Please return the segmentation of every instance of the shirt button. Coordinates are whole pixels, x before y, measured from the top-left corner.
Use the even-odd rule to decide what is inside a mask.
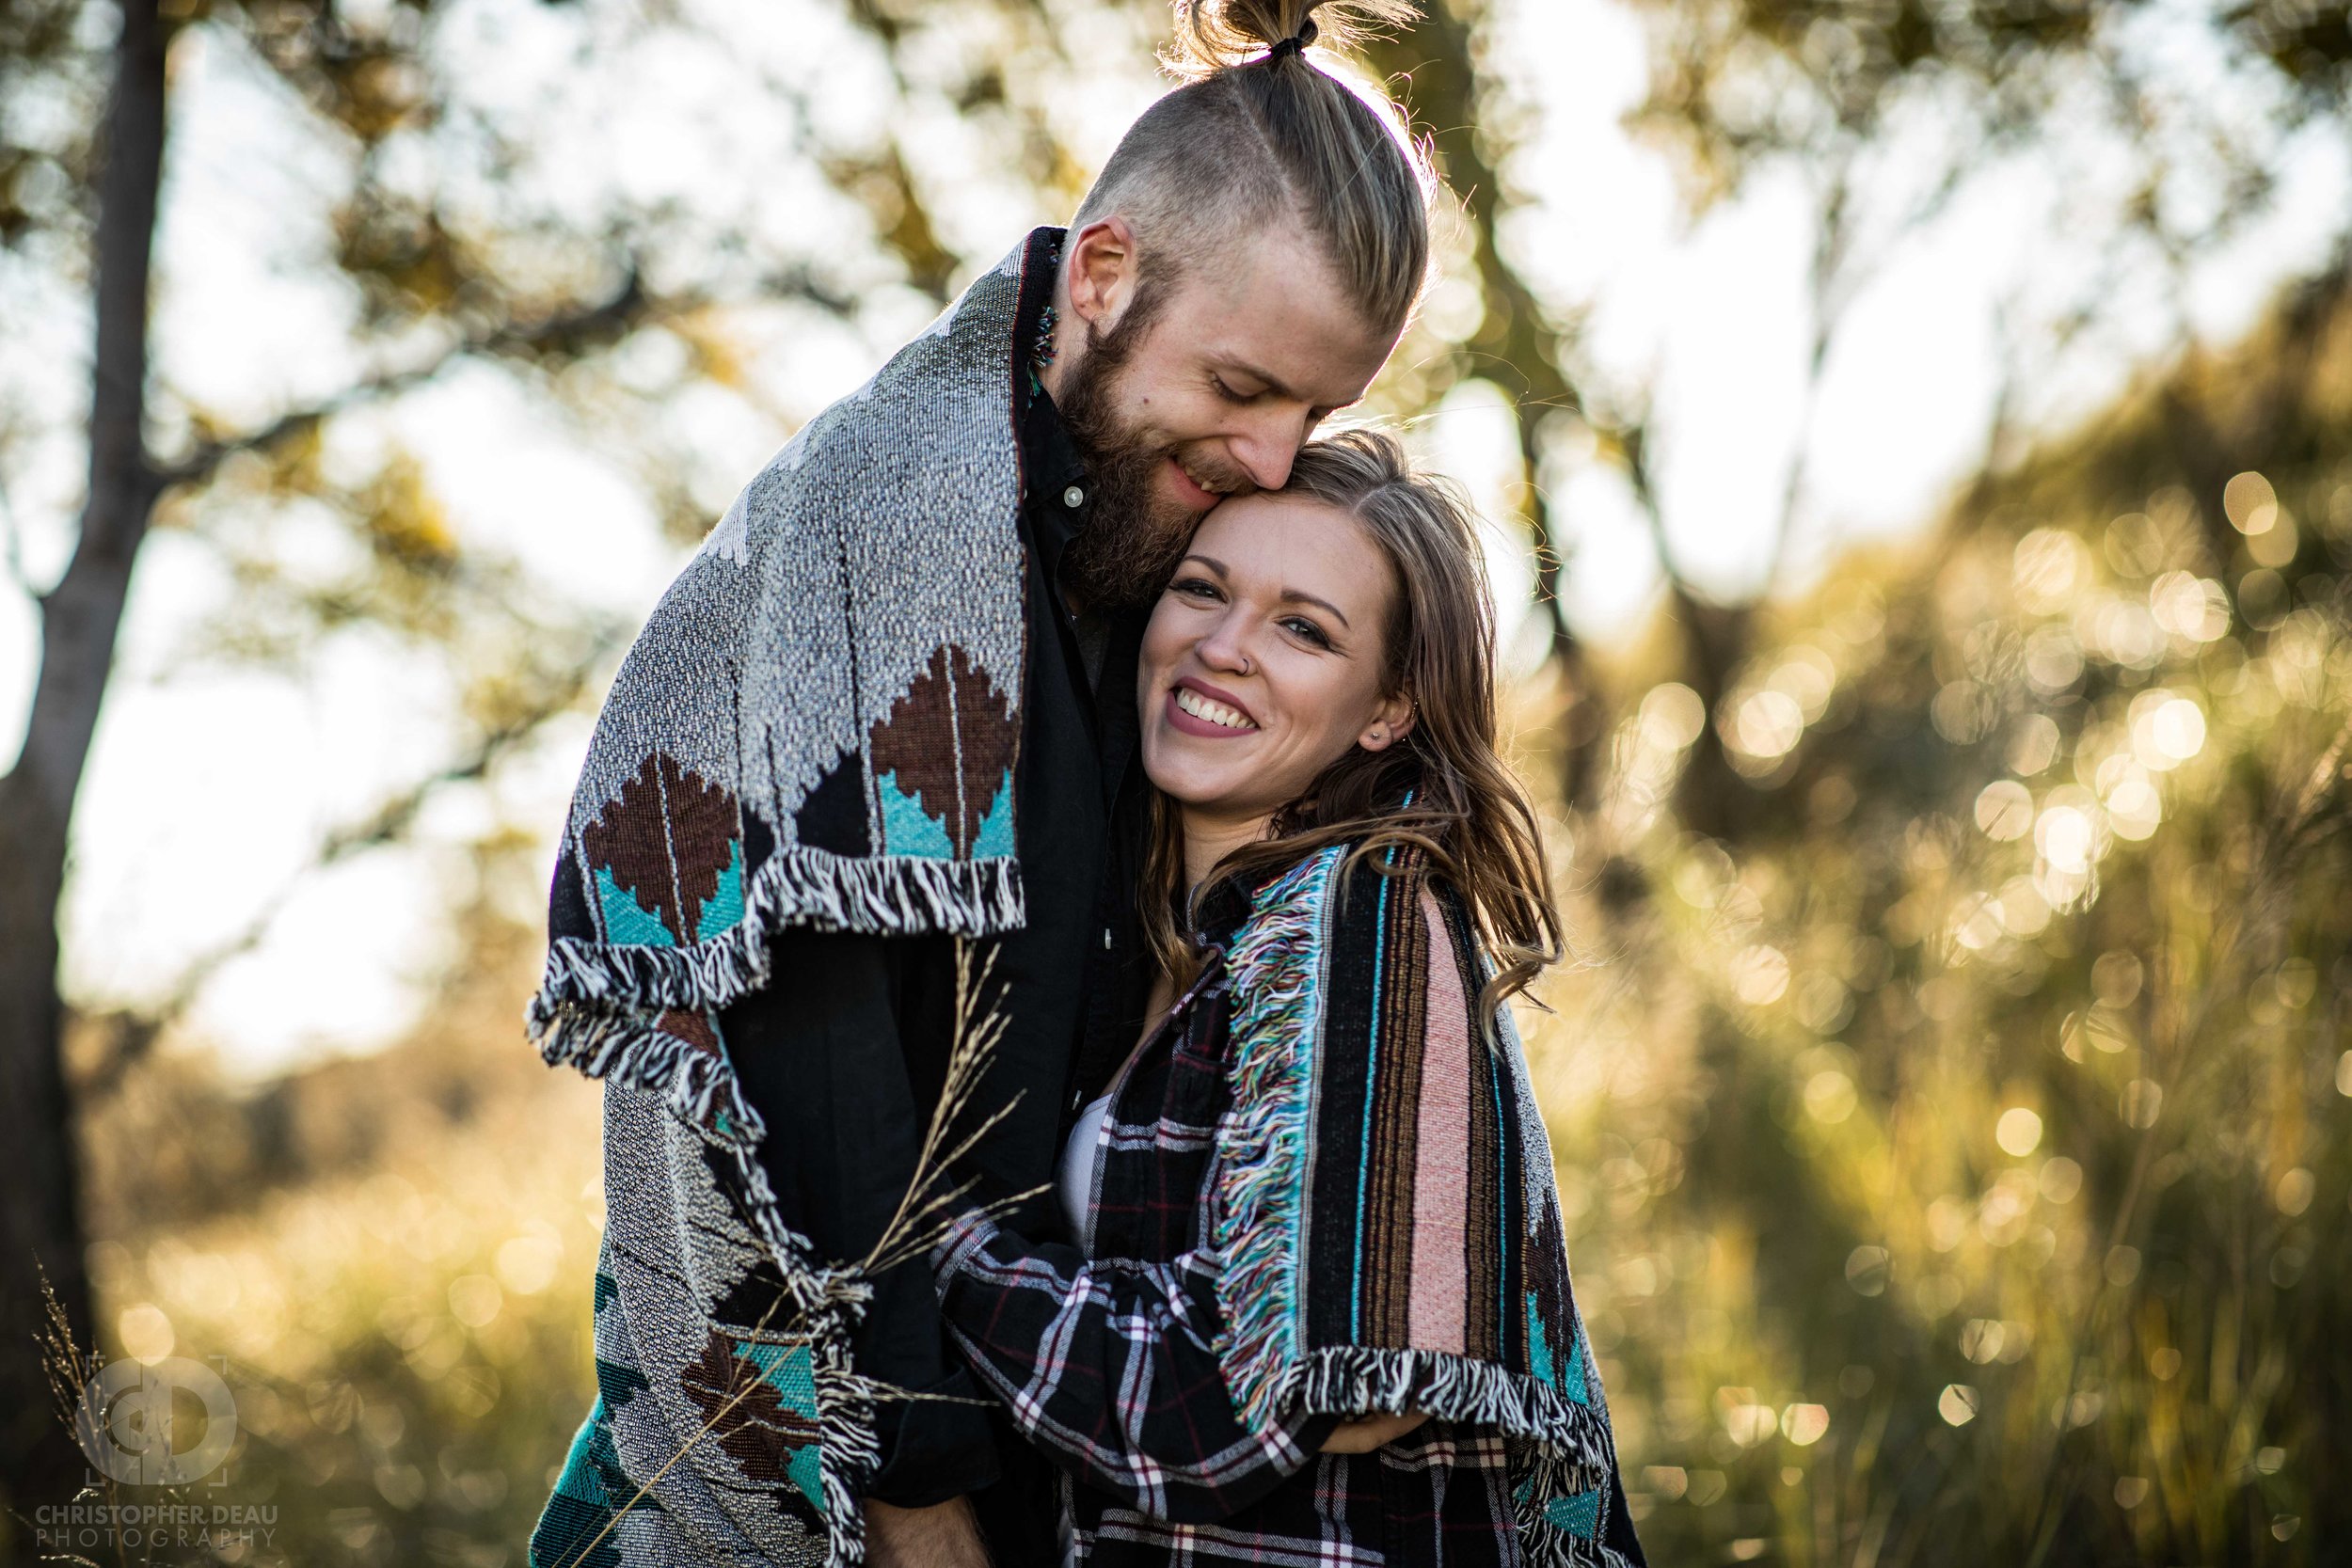
[[[1105,927],[1103,932],[1103,946],[1106,952],[1113,947],[1113,934],[1111,928]]]
[[[1073,509],[1077,508],[1083,504],[1085,499],[1085,493],[1082,487],[1073,483],[1061,494],[1065,506]]]

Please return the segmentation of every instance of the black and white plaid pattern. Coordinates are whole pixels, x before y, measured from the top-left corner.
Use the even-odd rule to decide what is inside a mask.
[[[1369,1455],[1318,1453],[1338,1418],[1305,1415],[1254,1432],[1238,1418],[1215,1347],[1221,1328],[1202,1194],[1214,1156],[1213,1132],[1230,1099],[1222,1063],[1227,999],[1214,978],[1140,1053],[1119,1086],[1098,1147],[1090,1258],[1070,1245],[1032,1242],[974,1215],[956,1227],[933,1257],[947,1327],[978,1377],[1060,1470],[1065,1562],[1104,1568],[1246,1564],[1303,1568],[1476,1568],[1524,1561],[1516,1534],[1508,1446],[1498,1436],[1438,1420]]]

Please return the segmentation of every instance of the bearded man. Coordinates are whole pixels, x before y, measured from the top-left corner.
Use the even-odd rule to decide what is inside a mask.
[[[532,1566],[904,1562],[950,1568],[1050,1560],[1052,1506],[1036,1457],[999,1427],[947,1349],[928,1273],[901,1212],[971,1000],[960,991],[963,938],[993,938],[989,1000],[1003,1026],[970,1120],[998,1117],[958,1165],[985,1202],[1043,1186],[1074,1110],[1098,1092],[1138,1033],[1145,978],[1134,907],[1136,662],[1142,616],[1200,517],[1223,497],[1283,485],[1297,448],[1329,413],[1358,401],[1398,341],[1427,274],[1430,177],[1392,113],[1302,58],[1322,9],[1323,40],[1411,14],[1399,0],[1204,0],[1181,8],[1180,67],[1191,75],[1130,128],[1068,230],[1038,230],[858,391],[814,419],[748,487],[664,597],[624,664],[600,719],[557,857],[547,979],[531,1015],[543,1053],[606,1080],[606,1227],[596,1280],[597,1394],[530,1547]],[[1017,1211],[1032,1234],[1059,1225],[1049,1201]]]

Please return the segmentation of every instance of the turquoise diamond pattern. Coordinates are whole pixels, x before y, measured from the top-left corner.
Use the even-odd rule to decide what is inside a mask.
[[[887,854],[946,860],[955,859],[954,846],[943,823],[925,810],[919,797],[901,788],[896,771],[882,773],[877,780],[882,813],[882,831]]]
[[[737,1354],[759,1370],[763,1380],[778,1392],[784,1407],[813,1421],[819,1419],[811,1350],[808,1345],[783,1345],[737,1341]],[[787,1467],[796,1488],[821,1515],[825,1511],[820,1445],[812,1442],[794,1450]]]
[[[1009,858],[1015,853],[1012,797],[1012,774],[1009,768],[1004,774],[997,792],[977,835],[974,845],[974,858]]]
[[[1531,1372],[1540,1382],[1555,1387],[1559,1386],[1551,1347],[1539,1309],[1537,1298],[1531,1291],[1525,1297],[1527,1328]]]
[[[1589,1540],[1597,1539],[1598,1533],[1601,1496],[1598,1488],[1569,1497],[1546,1499],[1544,1510],[1546,1522],[1562,1531]]]
[[[610,869],[599,867],[594,873],[596,893],[609,941],[616,944],[671,947],[676,943],[656,912],[644,909],[630,892],[619,885]]]
[[[696,922],[696,941],[707,942],[731,928],[741,920],[744,912],[742,846],[740,840],[730,841],[730,863],[722,873],[715,893],[702,907]]]

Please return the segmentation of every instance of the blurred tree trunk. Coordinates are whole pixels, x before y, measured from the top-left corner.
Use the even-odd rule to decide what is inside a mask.
[[[1483,320],[1461,350],[1461,374],[1490,379],[1510,402],[1523,474],[1521,510],[1533,550],[1538,606],[1547,618],[1549,653],[1569,690],[1558,758],[1563,800],[1577,803],[1592,773],[1593,745],[1606,729],[1600,693],[1581,641],[1566,620],[1558,594],[1566,555],[1560,542],[1561,524],[1541,477],[1545,420],[1555,412],[1582,414],[1582,397],[1566,373],[1563,335],[1501,250],[1500,225],[1507,207],[1497,163],[1481,146],[1482,87],[1476,55],[1475,22],[1485,9],[1432,0],[1412,30],[1373,43],[1367,56],[1378,73],[1404,84],[1416,120],[1426,126],[1441,173],[1461,200],[1475,238],[1475,264],[1485,309]]]
[[[154,0],[125,0],[105,139],[96,244],[96,326],[88,489],[78,544],[64,576],[41,601],[42,659],[22,754],[0,790],[0,1471],[18,1508],[65,1502],[79,1482],[84,1462],[56,1423],[35,1338],[45,1323],[40,1279],[45,1272],[82,1342],[89,1342],[92,1320],[77,1196],[78,1172],[60,1050],[63,1011],[58,990],[56,906],[64,883],[69,824],[111,664],[134,562],[159,489],[143,434],[151,255],[165,139],[167,25]],[[31,1542],[15,1544],[17,1560],[34,1560]]]
[[[1668,613],[1678,627],[1685,653],[1680,673],[1698,697],[1708,720],[1693,739],[1688,762],[1674,792],[1677,818],[1692,831],[1714,838],[1736,838],[1749,826],[1759,796],[1731,765],[1723,736],[1721,706],[1755,636],[1756,605],[1712,603],[1695,590],[1668,534],[1649,455],[1650,427],[1646,415],[1616,434],[1628,482],[1648,529],[1668,594]]]

